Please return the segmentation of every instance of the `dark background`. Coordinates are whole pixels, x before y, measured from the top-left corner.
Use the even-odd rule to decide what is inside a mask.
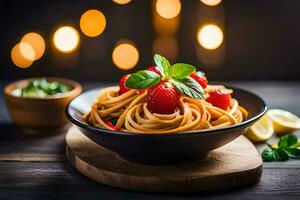
[[[151,0],[133,0],[129,4],[122,6],[116,4],[110,0],[53,0],[49,1],[33,0],[1,0],[0,5],[0,19],[1,23],[0,40],[0,80],[10,80],[35,76],[58,76],[70,78],[77,80],[96,81],[117,81],[124,72],[115,67],[112,61],[111,56],[114,46],[119,39],[128,38],[135,42],[140,54],[140,59],[135,69],[129,72],[152,65],[152,43],[156,34],[153,27],[152,18]],[[199,0],[181,0],[182,5],[180,21],[180,26],[176,35],[178,42],[179,50],[175,60],[194,64],[204,71],[210,80],[299,80],[300,56],[300,1],[286,0],[275,0],[269,1],[253,0],[249,1],[225,0],[219,5],[215,7],[204,6]],[[206,21],[214,21],[221,24],[224,31],[224,42],[220,48],[224,57],[219,63],[211,66],[198,58],[195,50],[199,45],[196,39],[197,28]],[[42,34],[46,41],[46,51],[42,58],[34,63],[30,68],[20,69],[13,64],[10,58],[11,49],[21,38],[25,34],[31,31],[36,31]],[[65,55],[54,49],[51,41],[54,30],[61,25],[73,25],[80,33],[81,42],[77,51],[69,55]],[[101,10],[106,16],[107,25],[103,34],[96,38],[88,38],[80,32],[79,20],[82,13],[93,8]],[[89,59],[91,54],[98,58]],[[210,54],[214,52],[206,52]]]

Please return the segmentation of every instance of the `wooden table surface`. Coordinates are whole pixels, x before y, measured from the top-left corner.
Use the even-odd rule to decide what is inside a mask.
[[[171,194],[173,195],[160,194],[140,193],[117,189],[97,183],[86,178],[77,172],[67,161],[65,155],[65,147],[64,134],[39,138],[24,136],[19,128],[12,124],[6,111],[2,93],[0,97],[0,200],[11,199],[93,199],[176,199],[184,198],[189,199],[258,199],[300,199],[300,160],[293,159],[286,162],[280,162],[264,163],[262,178],[258,184],[251,186],[233,190],[210,193],[192,194]],[[300,116],[300,82],[230,82],[228,84],[249,90],[261,96],[267,103],[270,108],[281,108],[292,112]],[[96,83],[83,84],[85,89],[93,88],[104,84]],[[260,151],[264,147],[263,143],[256,146]],[[6,83],[1,82],[0,87],[1,91]],[[275,142],[278,138],[271,138]],[[296,134],[300,136],[299,130]]]

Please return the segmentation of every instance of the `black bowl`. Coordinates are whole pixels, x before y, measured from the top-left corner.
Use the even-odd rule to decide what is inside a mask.
[[[66,109],[67,118],[74,124],[78,126],[82,133],[83,133],[94,142],[104,147],[117,153],[125,159],[141,163],[150,164],[169,164],[187,162],[197,160],[204,157],[212,150],[222,146],[232,141],[239,136],[247,131],[248,127],[265,114],[267,107],[264,101],[256,95],[250,92],[237,88],[233,88],[234,92],[233,97],[239,101],[239,104],[246,108],[249,113],[248,118],[240,124],[218,129],[202,130],[198,130],[168,134],[137,134],[112,131],[94,127],[82,120],[82,115],[90,110],[91,104],[96,101],[99,91],[103,88],[98,88],[85,92],[71,101]]]

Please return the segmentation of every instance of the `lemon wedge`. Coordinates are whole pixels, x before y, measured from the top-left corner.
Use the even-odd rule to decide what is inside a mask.
[[[253,142],[262,142],[267,140],[272,136],[274,131],[272,122],[265,114],[264,116],[252,125],[248,130],[245,135],[245,136]]]
[[[275,133],[278,135],[282,135],[285,134],[290,133],[298,129],[300,129],[300,118],[293,114],[287,111],[278,109],[272,109],[267,112],[267,116],[268,116],[270,120],[272,120]]]

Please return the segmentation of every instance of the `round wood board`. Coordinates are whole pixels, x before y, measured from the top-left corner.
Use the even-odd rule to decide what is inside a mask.
[[[89,139],[75,127],[71,127],[66,136],[66,149],[67,157],[75,168],[81,173],[87,177],[101,183],[115,187],[139,191],[152,192],[165,192],[172,193],[208,191],[226,189],[239,187],[255,183],[260,179],[262,172],[262,161],[254,145],[247,139],[243,135],[232,142],[211,152],[207,158],[197,161],[188,163],[172,165],[144,165],[128,161],[122,158],[117,154],[98,145]]]

